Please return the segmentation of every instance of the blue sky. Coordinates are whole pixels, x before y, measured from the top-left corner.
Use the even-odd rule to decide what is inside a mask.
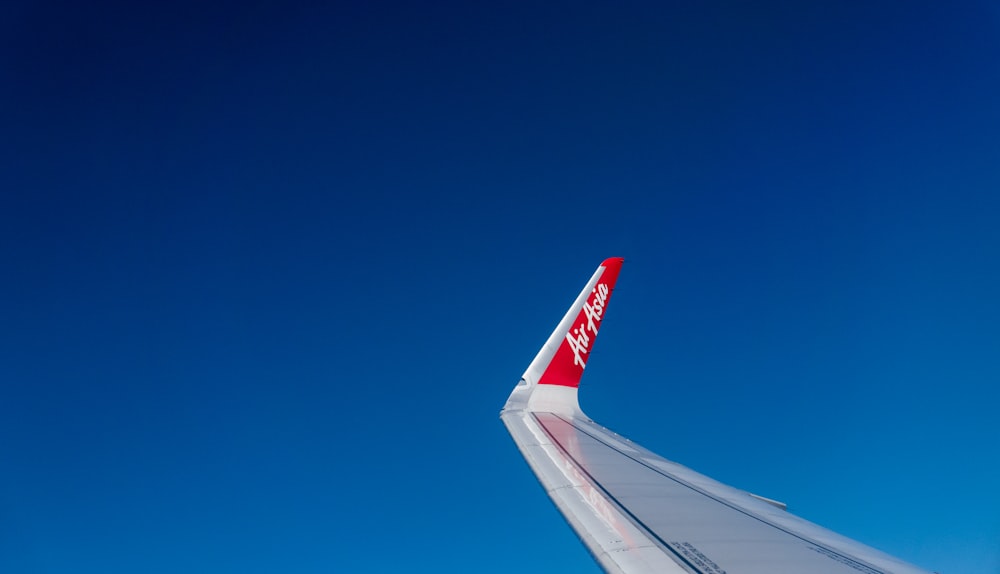
[[[549,502],[496,417],[508,392],[599,261],[621,255],[627,260],[580,396],[588,415],[659,453],[732,485],[781,500],[809,519],[942,574],[1000,573],[1000,458],[997,445],[1000,368],[1000,7],[983,2],[636,3],[415,4],[371,3],[284,6],[277,3],[6,3],[0,10],[0,270],[0,572],[395,572],[401,569],[496,572],[598,571]]]

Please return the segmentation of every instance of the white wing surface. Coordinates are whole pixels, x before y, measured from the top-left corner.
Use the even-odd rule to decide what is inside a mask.
[[[580,409],[577,396],[579,382],[602,321],[623,261],[615,257],[602,263],[531,364],[511,394],[500,417],[545,490],[603,569],[609,573],[740,574],[808,573],[813,574],[928,574],[926,571],[786,512],[783,504],[735,489],[663,458],[592,422]]]

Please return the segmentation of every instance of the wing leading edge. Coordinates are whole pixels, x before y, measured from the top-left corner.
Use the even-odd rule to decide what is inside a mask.
[[[596,338],[622,263],[621,257],[603,261],[524,374],[500,414],[515,443],[554,503],[603,569],[609,573],[726,574],[772,574],[776,572],[807,572],[814,574],[930,574],[921,569],[784,511],[782,504],[728,486],[661,457],[594,423],[580,409],[577,396],[579,382]]]

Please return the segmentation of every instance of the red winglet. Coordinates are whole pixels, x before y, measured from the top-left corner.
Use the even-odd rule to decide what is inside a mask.
[[[601,265],[603,272],[597,277],[589,295],[582,305],[575,319],[571,324],[551,361],[537,383],[577,388],[584,370],[588,356],[593,347],[624,259],[618,257],[606,259]]]

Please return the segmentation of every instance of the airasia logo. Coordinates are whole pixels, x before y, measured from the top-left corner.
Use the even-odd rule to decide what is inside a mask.
[[[592,291],[591,295],[584,304],[580,314],[577,318],[580,322],[579,326],[571,329],[565,336],[566,341],[574,354],[574,364],[584,369],[586,361],[586,356],[590,349],[592,343],[596,337],[609,295],[610,291],[606,283],[600,283]]]

